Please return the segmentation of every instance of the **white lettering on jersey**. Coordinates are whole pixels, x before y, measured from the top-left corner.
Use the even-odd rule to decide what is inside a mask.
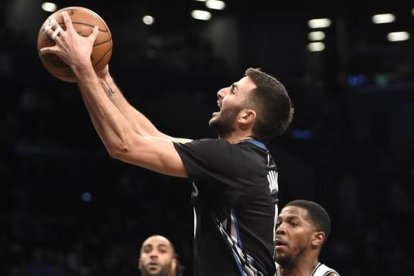
[[[271,194],[277,193],[278,191],[278,172],[274,170],[270,170],[267,175],[267,177],[269,184],[269,189]],[[275,240],[276,234],[276,230],[275,232],[278,213],[278,207],[276,203],[275,206],[275,215],[273,223],[273,240]]]
[[[269,170],[267,177],[269,184],[269,188],[271,193],[279,191],[278,190],[278,172],[271,170],[270,172]]]
[[[193,188],[192,191],[192,195],[193,197],[197,197],[199,193],[198,189],[194,182],[192,184]]]

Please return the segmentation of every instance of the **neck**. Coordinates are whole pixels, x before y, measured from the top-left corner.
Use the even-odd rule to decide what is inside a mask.
[[[224,139],[228,141],[229,143],[236,144],[246,140],[253,139],[250,133],[247,134],[243,133],[239,134],[235,133],[232,133],[226,136],[220,136],[221,139]]]
[[[295,265],[281,266],[279,268],[279,274],[277,275],[286,276],[298,276],[311,275],[315,268],[319,262],[316,260],[317,261],[307,262],[297,261]]]

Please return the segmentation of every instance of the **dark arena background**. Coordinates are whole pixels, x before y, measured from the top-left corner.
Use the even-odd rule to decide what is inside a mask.
[[[194,138],[216,137],[207,126],[211,113],[216,110],[216,91],[240,78],[247,67],[259,67],[280,79],[290,92],[297,114],[289,130],[269,146],[279,166],[280,206],[293,199],[302,198],[314,200],[325,206],[332,218],[332,233],[320,257],[321,261],[346,276],[375,275],[414,275],[412,231],[409,226],[414,214],[413,188],[414,180],[414,28],[413,1],[340,0],[336,1],[226,1],[224,10],[207,9],[205,2],[191,0],[59,1],[55,3],[58,9],[68,6],[84,6],[97,12],[107,23],[112,33],[114,45],[110,66],[112,74],[128,99],[153,121],[161,130],[174,136]],[[60,81],[48,73],[40,62],[36,46],[37,32],[50,13],[42,10],[42,2],[35,0],[1,0],[0,8],[0,276],[128,276],[139,275],[136,262],[141,242],[150,234],[164,234],[175,244],[187,276],[191,276],[193,215],[190,203],[191,186],[185,180],[161,175],[111,159],[93,128],[75,84]],[[210,10],[211,19],[207,21],[193,19],[190,14],[193,9]],[[329,24],[311,30],[309,19],[328,18]],[[142,17],[151,14],[154,20],[152,25],[143,24]],[[389,14],[383,24],[377,14]]]

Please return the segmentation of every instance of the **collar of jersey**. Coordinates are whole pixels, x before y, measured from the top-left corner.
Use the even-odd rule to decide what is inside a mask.
[[[267,148],[265,144],[255,139],[251,138],[241,141],[243,142],[247,142],[252,144],[264,150],[267,150]]]

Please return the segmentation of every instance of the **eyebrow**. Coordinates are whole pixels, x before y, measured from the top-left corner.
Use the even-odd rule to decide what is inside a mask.
[[[149,248],[152,248],[153,247],[152,244],[147,244],[142,246],[142,250]]]
[[[231,86],[232,89],[237,89],[238,91],[240,87],[239,84],[235,82],[235,84],[234,82]]]
[[[284,220],[284,221],[292,219],[300,219],[300,216],[298,215],[288,215],[286,216],[278,216],[277,220]]]
[[[155,246],[156,248],[161,249],[167,249],[170,247],[166,244],[159,244]],[[155,247],[151,244],[148,244],[141,247],[143,248],[140,250],[151,249]]]

